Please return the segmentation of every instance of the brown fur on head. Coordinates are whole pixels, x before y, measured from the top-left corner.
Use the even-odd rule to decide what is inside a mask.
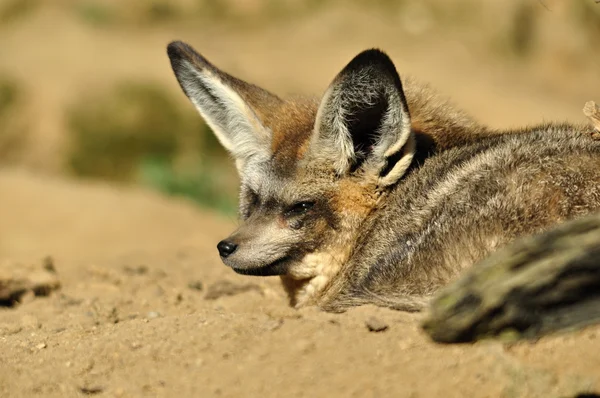
[[[303,301],[296,289],[304,291],[307,297],[324,286],[350,254],[349,249],[361,223],[377,204],[379,195],[395,184],[411,164],[415,148],[408,109],[400,79],[391,60],[379,50],[367,50],[355,57],[335,78],[321,100],[283,100],[264,90],[235,78],[219,70],[186,44],[176,41],[168,46],[168,52],[174,71],[183,90],[205,119],[224,146],[234,157],[241,180],[240,203],[241,226],[218,246],[223,261],[238,273],[258,275],[282,275],[285,285],[292,288],[292,301]]]

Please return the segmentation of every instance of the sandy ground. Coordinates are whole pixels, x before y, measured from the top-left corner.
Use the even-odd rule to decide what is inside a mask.
[[[32,125],[31,148],[23,165],[36,172],[0,168],[0,271],[41,267],[45,258],[51,257],[61,288],[47,297],[23,296],[23,303],[13,308],[0,307],[0,397],[73,397],[91,395],[111,397],[497,397],[570,397],[585,391],[600,391],[600,327],[520,344],[485,342],[472,345],[442,346],[432,343],[418,328],[423,314],[409,314],[365,306],[339,315],[289,308],[277,278],[239,277],[221,263],[214,245],[234,228],[235,221],[213,215],[182,200],[169,199],[146,191],[60,178],[65,140],[63,109],[82,95],[121,80],[149,79],[171,87],[190,112],[194,112],[177,87],[164,51],[169,40],[184,39],[224,69],[282,94],[288,92],[319,93],[350,58],[364,48],[378,46],[389,52],[402,74],[410,73],[430,82],[484,122],[500,127],[550,120],[584,121],[581,110],[585,101],[598,98],[599,79],[597,57],[585,64],[545,58],[526,67],[482,57],[474,40],[460,43],[450,35],[412,37],[397,26],[379,23],[376,16],[350,10],[332,12],[255,31],[235,32],[226,27],[165,27],[147,31],[92,28],[50,8],[13,27],[0,27],[0,66],[27,85]],[[383,332],[370,332],[365,323],[374,317],[388,326]]]
[[[87,395],[123,397],[153,396],[294,397],[568,397],[584,391],[600,390],[599,326],[582,331],[513,345],[489,341],[472,345],[442,346],[432,343],[418,328],[423,314],[409,314],[370,307],[358,308],[337,316],[312,309],[294,310],[288,307],[276,278],[239,277],[219,262],[214,245],[233,227],[232,222],[212,216],[184,202],[168,200],[150,193],[95,184],[85,185],[38,177],[21,171],[7,170],[0,172],[0,259],[13,267],[42,264],[42,259],[51,255],[62,288],[47,297],[27,297],[24,303],[14,308],[0,308],[0,397],[73,397]],[[388,326],[387,331],[370,332],[365,323],[374,317]]]

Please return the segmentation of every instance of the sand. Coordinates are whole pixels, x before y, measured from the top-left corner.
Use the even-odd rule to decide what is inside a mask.
[[[340,314],[328,314],[312,308],[297,310],[289,308],[277,278],[240,277],[221,263],[214,245],[234,227],[232,222],[205,212],[182,200],[169,200],[146,191],[64,181],[13,170],[0,171],[0,249],[4,269],[28,267],[42,269],[49,256],[62,287],[46,296],[24,295],[24,303],[0,309],[0,397],[74,397],[86,395],[121,397],[157,396],[288,397],[565,397],[588,391],[600,391],[600,357],[598,353],[600,327],[516,344],[492,342],[453,346],[436,345],[419,329],[423,314],[412,314],[365,306]]]

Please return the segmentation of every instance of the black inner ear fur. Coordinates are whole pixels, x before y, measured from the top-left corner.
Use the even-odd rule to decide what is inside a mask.
[[[357,170],[368,157],[379,138],[377,133],[382,123],[383,118],[388,108],[388,101],[386,95],[378,95],[376,101],[372,104],[358,103],[353,103],[351,108],[347,111],[349,115],[346,119],[346,124],[349,132],[352,138],[355,156],[351,168],[351,172]]]

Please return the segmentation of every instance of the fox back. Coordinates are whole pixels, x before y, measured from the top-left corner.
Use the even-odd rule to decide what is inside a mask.
[[[600,209],[600,143],[591,139],[580,126],[546,125],[528,129],[500,132],[482,127],[420,85],[410,81],[405,88],[390,58],[378,50],[366,50],[354,58],[335,78],[320,100],[311,98],[284,99],[221,71],[183,42],[170,43],[167,51],[179,84],[227,150],[233,155],[240,178],[240,227],[217,245],[222,261],[238,273],[250,275],[280,275],[293,306],[316,305],[331,311],[340,311],[350,306],[370,303],[406,310],[419,310],[435,290],[498,247],[522,235],[538,232],[562,221]]]

